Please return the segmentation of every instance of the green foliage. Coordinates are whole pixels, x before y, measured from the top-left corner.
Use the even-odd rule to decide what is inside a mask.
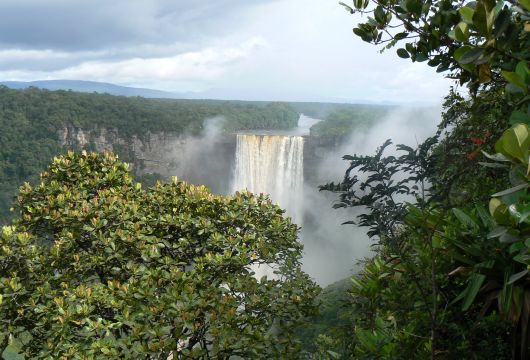
[[[206,188],[175,181],[145,189],[130,178],[127,165],[118,161],[115,156],[83,152],[55,158],[36,187],[26,184],[20,189],[17,204],[21,217],[11,226],[3,228],[0,244],[0,347],[6,359],[27,358],[121,359],[126,358],[195,359],[239,357],[248,358],[269,358],[294,357],[300,348],[292,332],[301,319],[312,314],[317,288],[300,267],[302,246],[297,240],[298,227],[282,216],[284,212],[265,197],[242,192],[230,197],[212,195]],[[276,269],[276,278],[256,279],[251,268],[258,264],[268,264]]]
[[[204,128],[208,119],[215,118],[223,131],[234,131],[242,129],[287,129],[297,126],[298,115],[292,107],[283,103],[244,103],[213,101],[161,100],[113,96],[106,94],[91,94],[66,91],[50,91],[33,88],[25,90],[13,90],[0,86],[0,169],[0,224],[7,223],[10,218],[9,211],[17,188],[25,181],[34,182],[52,157],[64,151],[60,134],[66,127],[82,129],[92,137],[98,136],[101,129],[115,129],[121,138],[128,139],[134,136],[141,138],[150,133],[161,132],[170,132],[180,134],[199,134]],[[126,161],[134,162],[134,155],[127,147],[116,145],[115,151]]]
[[[370,116],[369,114],[372,110],[376,112],[384,112],[393,108],[393,106],[387,105],[373,105],[361,104],[339,103],[318,103],[299,102],[289,103],[297,112],[313,118],[326,120],[332,113],[348,113],[353,114],[359,112],[366,112]]]
[[[355,131],[362,131],[367,129],[384,118],[392,108],[387,107],[364,105],[359,105],[354,107],[338,109],[328,114],[323,121],[316,124],[311,127],[311,135],[319,138],[321,142],[339,143],[345,140],[349,135]]]
[[[520,84],[514,75],[517,64],[530,57],[530,38],[527,25],[530,10],[523,1],[510,2],[486,0],[465,3],[457,1],[448,1],[434,2],[426,0],[388,1],[374,0],[370,1],[354,1],[352,6],[342,3],[349,11],[369,14],[366,21],[356,26],[352,31],[364,41],[376,44],[385,44],[384,50],[399,45],[404,46],[396,51],[398,56],[420,62],[427,61],[428,65],[436,67],[438,72],[451,71],[453,77],[458,79],[462,84],[467,82],[474,93],[481,84],[486,84],[497,80],[502,69],[503,76],[514,80]],[[522,75],[522,64],[518,73]]]
[[[456,94],[450,94],[456,101],[448,103],[443,121],[437,134],[415,148],[398,145],[394,155],[385,155],[391,144],[389,140],[372,156],[344,156],[350,165],[342,182],[328,184],[320,188],[339,193],[339,201],[334,207],[361,207],[366,210],[359,215],[355,223],[368,228],[368,232],[376,241],[377,256],[365,264],[363,271],[353,280],[351,320],[355,325],[351,356],[358,358],[425,358],[434,352],[443,358],[508,358],[510,338],[516,327],[503,312],[486,299],[500,288],[492,283],[502,284],[506,265],[510,260],[510,255],[502,251],[495,238],[485,242],[495,221],[482,206],[473,207],[473,202],[485,201],[499,185],[506,185],[506,180],[499,172],[502,168],[481,166],[476,152],[494,149],[492,134],[497,133],[498,122],[494,115],[505,112],[493,89],[472,100],[459,99]],[[488,284],[490,294],[481,294],[483,284]],[[497,321],[483,321],[485,315]],[[479,303],[474,303],[478,293],[481,299]]]
[[[157,182],[161,182],[165,181],[164,177],[161,174],[157,173],[148,173],[136,176],[135,177],[135,181],[142,184],[142,186],[147,187],[151,187],[155,186]]]
[[[495,193],[489,204],[489,211],[491,218],[481,215],[488,231],[487,238],[497,242],[496,252],[488,254],[480,254],[479,261],[475,260],[468,263],[471,267],[467,288],[460,296],[464,302],[463,306],[464,310],[468,309],[480,292],[485,300],[485,307],[492,306],[492,300],[497,299],[497,306],[499,314],[512,322],[513,326],[517,329],[520,359],[526,358],[530,344],[528,340],[528,327],[530,316],[530,274],[528,270],[530,266],[530,244],[527,240],[530,229],[528,218],[530,211],[530,196],[527,190],[530,186],[530,179],[528,171],[530,167],[529,155],[530,147],[530,128],[525,124],[518,124],[505,131],[495,145],[495,149],[498,153],[493,156],[485,154],[494,161],[487,164],[505,166],[510,163],[509,172],[510,188]],[[473,255],[473,250],[470,245],[475,247],[475,252],[482,249],[478,245],[472,243],[461,248],[464,255]],[[476,225],[478,223],[469,218]]]
[[[499,167],[484,166],[483,152],[489,153],[494,152],[495,141],[509,125],[508,119],[512,109],[503,98],[503,88],[496,87],[483,91],[473,98],[467,100],[452,90],[447,97],[444,106],[443,120],[439,129],[452,129],[443,134],[438,145],[434,148],[432,156],[436,158],[436,175],[431,179],[433,186],[431,190],[432,196],[438,201],[444,202],[448,207],[459,207],[474,203],[483,204],[488,201],[492,193],[497,189],[508,185],[508,180],[499,173]]]
[[[399,57],[416,61],[426,61],[440,72],[450,71],[450,77],[470,87],[471,99],[465,99],[453,92],[447,97],[444,116],[437,135],[415,149],[397,146],[401,156],[382,156],[388,142],[372,157],[347,156],[350,165],[342,182],[321,187],[340,194],[337,206],[365,207],[366,212],[358,217],[358,224],[369,227],[369,233],[376,241],[377,255],[353,282],[353,318],[356,322],[353,356],[360,358],[456,358],[527,359],[529,354],[528,327],[530,315],[528,225],[529,204],[530,94],[530,7],[526,1],[500,2],[481,0],[474,2],[443,1],[435,3],[423,0],[391,1],[354,1],[352,6],[342,3],[349,11],[369,14],[366,21],[356,26],[354,33],[365,41],[385,45],[385,49],[404,43],[396,52]],[[488,212],[484,207],[491,195]]]
[[[302,341],[302,348],[306,354],[304,355],[314,354],[320,351],[319,358],[346,358],[351,346],[351,340],[341,335],[353,332],[353,324],[351,320],[351,312],[349,289],[351,285],[350,279],[345,279],[326,286],[316,298],[315,302],[318,306],[318,313],[297,329],[297,337]],[[330,354],[330,352],[336,354],[336,357]]]
[[[224,131],[233,131],[253,129],[290,129],[297,126],[299,115],[289,104],[276,102],[274,103],[269,103],[263,106],[249,105],[242,105],[238,107],[233,106],[225,106],[230,103],[224,103],[224,106],[219,108],[219,115],[225,117],[223,128]]]

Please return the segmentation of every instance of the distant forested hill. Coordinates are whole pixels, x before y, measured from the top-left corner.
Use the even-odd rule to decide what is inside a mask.
[[[394,105],[359,104],[341,103],[333,103],[311,102],[294,102],[290,104],[297,112],[313,118],[321,119],[325,119],[333,113],[341,112],[353,114],[354,113],[363,113],[371,115],[376,115],[379,113],[387,111],[397,107]]]
[[[339,107],[332,110],[323,117],[323,121],[316,124],[311,128],[311,135],[319,138],[321,143],[340,143],[355,130],[361,130],[369,128],[389,114],[396,107],[369,105],[352,105]]]
[[[69,91],[51,91],[34,88],[19,90],[0,87],[0,224],[6,222],[9,217],[9,208],[16,190],[24,181],[35,180],[40,172],[54,156],[64,151],[59,135],[60,131],[68,126],[85,130],[102,129],[114,129],[124,138],[135,136],[141,137],[149,132],[166,132],[192,134],[199,134],[204,127],[206,119],[221,116],[225,119],[222,123],[223,130],[228,132],[243,129],[288,129],[296,126],[299,115],[290,105],[283,103],[250,103],[217,101],[148,99],[137,97],[112,96],[107,94],[81,93]]]

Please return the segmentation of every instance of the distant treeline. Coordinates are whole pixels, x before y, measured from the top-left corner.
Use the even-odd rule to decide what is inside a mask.
[[[337,143],[342,141],[355,130],[367,129],[382,119],[392,111],[395,107],[370,105],[350,105],[352,106],[338,108],[331,112],[320,122],[314,125],[311,129],[311,136],[315,136],[320,138],[321,142],[325,142]]]
[[[244,129],[288,129],[297,126],[299,115],[288,103],[252,103],[198,100],[163,100],[116,96],[106,94],[71,92],[73,91],[51,91],[34,88],[23,90],[15,90],[1,86],[0,91],[0,224],[5,222],[10,218],[9,209],[17,189],[23,182],[36,180],[40,171],[47,165],[52,157],[64,151],[59,136],[60,130],[68,126],[76,127],[85,130],[108,128],[116,129],[122,137],[142,136],[149,132],[169,132],[196,135],[201,133],[208,118],[221,117],[222,130],[229,132]]]
[[[332,114],[338,112],[352,113],[359,112],[364,112],[369,113],[373,111],[378,112],[387,109],[395,108],[395,106],[389,105],[377,105],[361,104],[339,103],[306,102],[297,102],[293,103],[289,103],[297,112],[313,118],[322,119],[326,119]]]

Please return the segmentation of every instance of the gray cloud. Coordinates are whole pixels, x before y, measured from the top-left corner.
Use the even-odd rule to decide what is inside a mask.
[[[221,36],[232,30],[236,24],[244,20],[243,13],[249,8],[273,0],[254,0],[250,2],[243,0],[198,1],[182,0],[51,0],[47,1],[33,0],[5,0],[0,3],[0,42],[4,47],[14,47],[26,49],[49,49],[65,51],[98,50],[107,48],[136,46],[140,44],[172,44],[178,42],[199,42],[211,36]]]
[[[0,80],[74,79],[109,82],[124,85],[153,88],[174,92],[222,90],[202,92],[208,96],[227,99],[309,101],[359,101],[411,103],[437,102],[447,91],[449,83],[424,64],[414,64],[396,57],[392,50],[379,55],[376,47],[366,44],[352,35],[351,29],[357,20],[343,10],[336,0],[221,0],[214,1],[172,0],[1,0],[0,5]]]

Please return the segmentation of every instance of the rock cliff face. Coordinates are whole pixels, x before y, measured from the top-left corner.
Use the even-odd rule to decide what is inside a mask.
[[[97,129],[88,131],[83,129],[67,126],[60,131],[59,137],[63,146],[78,150],[84,148],[99,151],[112,151],[118,154],[121,159],[131,164],[133,171],[138,175],[149,173],[157,173],[165,177],[175,176],[186,181],[197,184],[203,184],[211,188],[215,193],[227,193],[230,189],[230,184],[232,177],[236,142],[235,135],[199,136],[185,136],[173,133],[148,133],[141,137],[133,136],[128,138],[123,136],[113,129]]]
[[[86,130],[68,125],[60,131],[59,135],[62,145],[77,150],[85,148],[101,152],[106,151],[111,151],[118,154],[121,159],[129,163],[135,174],[140,175],[151,173],[157,173],[166,178],[176,176],[180,179],[196,184],[202,184],[208,186],[213,192],[225,194],[230,193],[235,163],[236,141],[236,134],[194,137],[171,133],[148,133],[143,136],[124,137],[114,129],[102,129]],[[330,179],[320,179],[317,169],[335,147],[327,143],[322,143],[318,137],[304,136],[304,152],[303,156],[304,182],[314,187],[329,181]]]
[[[339,143],[322,142],[319,137],[313,136],[306,136],[304,146],[304,182],[311,187],[317,188],[318,186],[337,179],[328,177],[331,175],[323,171],[323,165],[330,159],[340,159],[340,155],[336,155],[336,150],[340,147]]]

